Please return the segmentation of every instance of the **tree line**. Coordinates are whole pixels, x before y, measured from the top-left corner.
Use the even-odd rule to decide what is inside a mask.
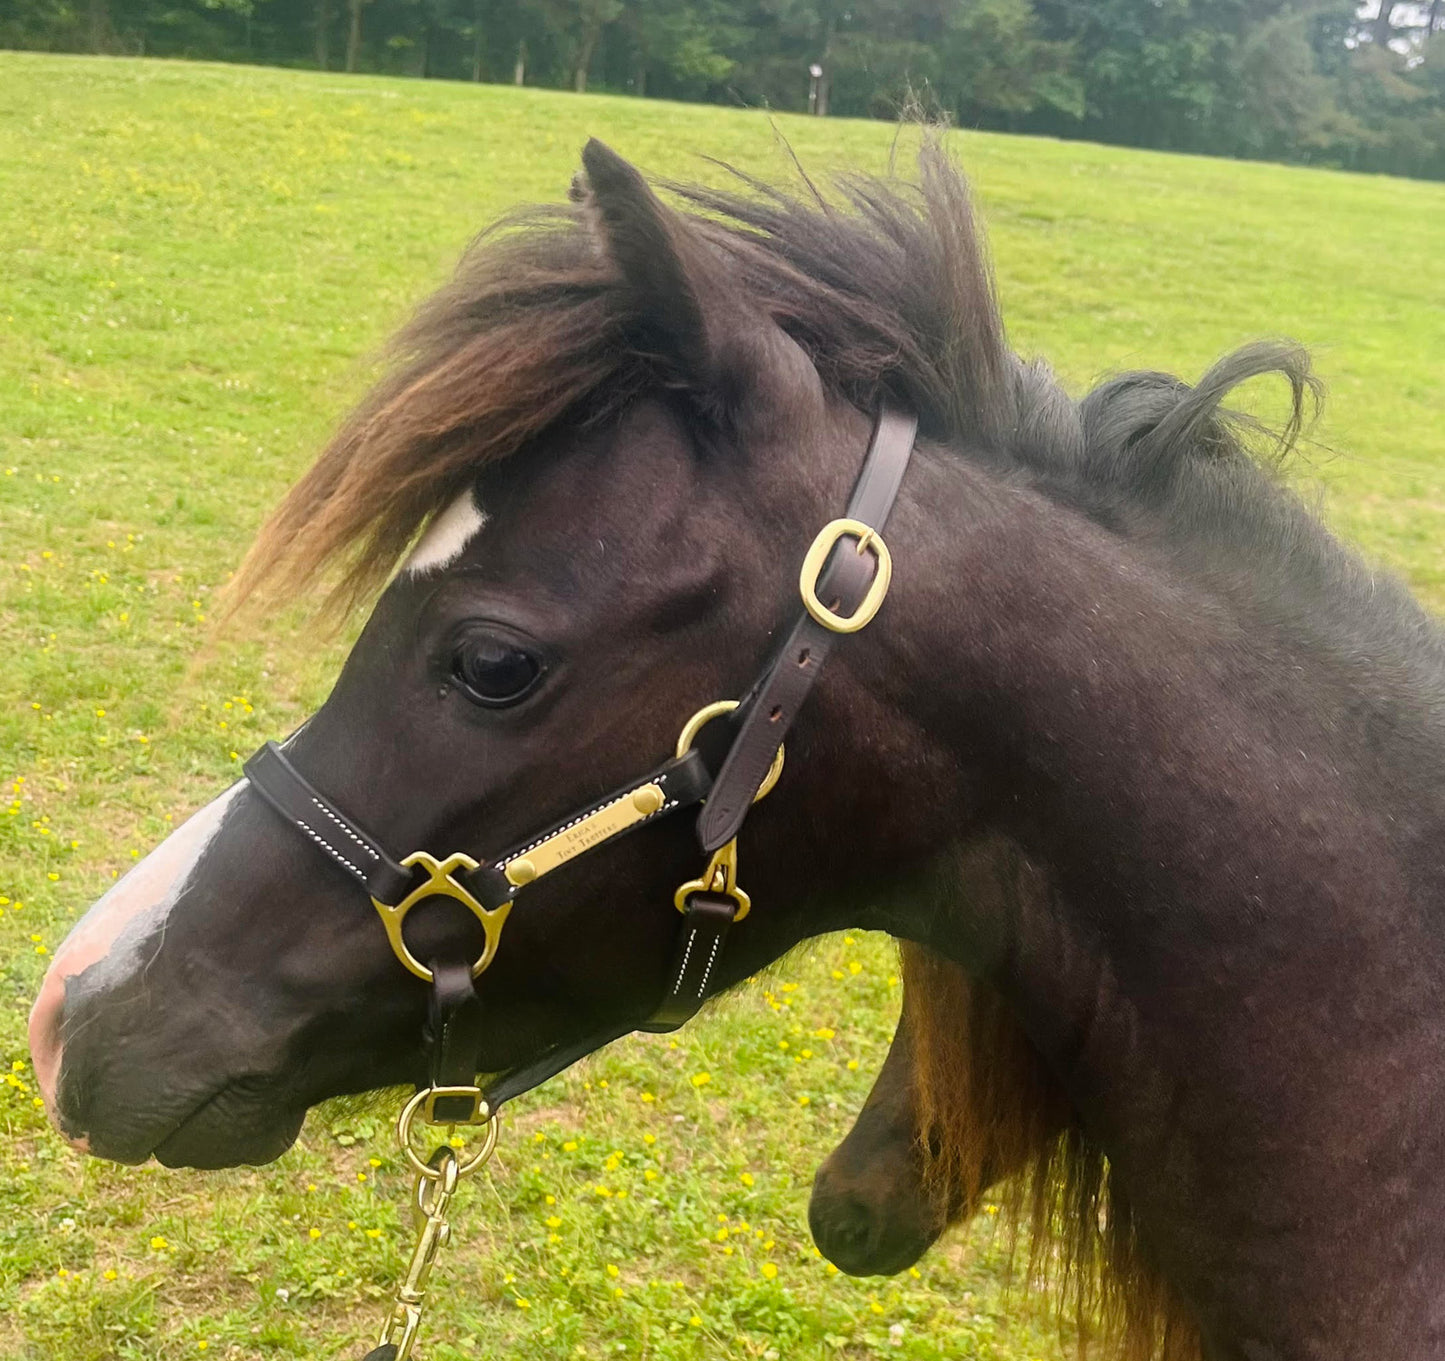
[[[505,82],[867,117],[892,117],[907,102],[965,126],[1039,133],[1164,149],[1306,162],[1445,179],[1445,0],[1170,0],[5,0],[0,7],[0,46],[192,57],[461,80]]]

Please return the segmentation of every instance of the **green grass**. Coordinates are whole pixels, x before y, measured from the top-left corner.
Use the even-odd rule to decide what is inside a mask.
[[[0,1096],[0,1356],[38,1358],[316,1357],[359,1353],[399,1269],[406,1186],[381,1116],[313,1118],[299,1147],[271,1168],[205,1176],[87,1163],[58,1144],[34,1108],[23,1021],[51,947],[117,872],[236,773],[236,755],[292,724],[322,697],[340,655],[288,617],[257,641],[207,646],[207,606],[265,512],[368,378],[367,358],[483,222],[520,199],[557,200],[592,132],[657,173],[703,174],[702,153],[778,173],[786,162],[764,115],[544,92],[233,68],[0,54],[0,642],[0,961],[0,1054],[12,1077]],[[803,1214],[812,1169],[847,1126],[886,1048],[899,995],[885,942],[833,940],[671,1040],[639,1038],[518,1105],[491,1177],[463,1193],[457,1241],[439,1271],[429,1358],[967,1356],[1012,1361],[1064,1356],[1042,1302],[1004,1293],[1003,1244],[986,1217],[895,1282],[853,1282],[829,1272],[810,1247]],[[1445,605],[1445,260],[1438,247],[1445,186],[981,135],[959,138],[989,223],[1014,345],[1050,357],[1075,389],[1119,367],[1156,366],[1195,375],[1223,349],[1262,333],[1292,335],[1315,347],[1334,402],[1309,458],[1335,522]],[[784,118],[777,121],[810,167],[883,167],[893,131],[884,125]]]

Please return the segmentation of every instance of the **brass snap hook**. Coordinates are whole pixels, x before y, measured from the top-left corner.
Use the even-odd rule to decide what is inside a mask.
[[[675,892],[674,903],[679,912],[686,913],[688,896],[700,892],[723,895],[733,899],[737,909],[733,919],[734,924],[740,922],[748,915],[751,905],[750,897],[737,885],[737,843],[734,837],[714,853],[700,878],[682,883]]]

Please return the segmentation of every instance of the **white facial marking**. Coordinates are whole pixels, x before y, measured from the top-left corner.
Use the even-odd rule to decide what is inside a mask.
[[[197,812],[111,888],[75,926],[58,949],[31,1014],[30,1039],[36,1075],[47,1105],[51,1106],[61,1058],[61,1030],[66,980],[91,970],[87,983],[103,990],[125,980],[146,965],[143,947],[164,925],[203,854],[221,826],[231,802],[247,783],[243,779]]]
[[[403,565],[402,571],[409,576],[422,575],[448,566],[459,557],[471,540],[485,524],[486,516],[477,505],[472,489],[468,488],[432,520],[421,539]]]

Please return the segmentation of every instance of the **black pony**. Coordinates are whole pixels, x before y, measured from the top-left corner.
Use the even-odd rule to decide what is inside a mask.
[[[913,968],[908,981],[922,1118],[940,1133],[935,1157],[964,1169],[1031,1168],[1066,1271],[1109,1260],[1127,1349],[1256,1361],[1314,1358],[1421,1361],[1445,1355],[1445,639],[1399,584],[1353,556],[1248,450],[1220,402],[1241,379],[1281,372],[1294,391],[1293,436],[1311,386],[1302,354],[1255,346],[1223,361],[1193,387],[1162,374],[1129,374],[1072,403],[1046,370],[1008,352],[962,182],[935,148],[924,152],[921,190],[850,180],[844,203],[684,188],[693,213],[665,207],[627,164],[593,142],[573,207],[512,220],[483,239],[401,338],[396,369],[344,428],[260,536],[236,589],[296,588],[338,563],[342,597],[356,600],[422,540],[383,594],[328,700],[285,753],[350,818],[392,848],[506,847],[670,756],[681,725],[703,704],[744,694],[798,609],[798,564],[820,528],[840,514],[882,405],[917,415],[920,437],[884,534],[895,564],[891,592],[873,624],[837,649],[789,735],[782,779],[746,822],[740,872],[754,903],[705,981],[726,988],[812,935],[852,925],[881,928],[952,961],[976,993]],[[58,953],[31,1021],[37,1070],[58,1124],[103,1157],[209,1166],[273,1158],[293,1140],[308,1105],[334,1093],[421,1078],[425,989],[402,969],[357,885],[242,782],[202,812],[105,898]],[[678,930],[673,891],[700,871],[686,821],[665,817],[527,885],[484,977],[482,1067],[499,1071],[654,1012]],[[1006,847],[1018,871],[996,895],[968,892],[980,839]]]

